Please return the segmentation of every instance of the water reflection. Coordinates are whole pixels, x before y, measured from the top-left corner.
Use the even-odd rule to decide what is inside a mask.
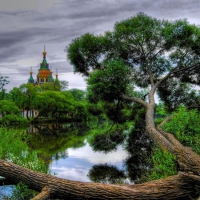
[[[51,174],[56,175],[57,177],[80,181],[97,181],[111,183],[120,183],[125,181],[130,183],[139,182],[142,173],[149,167],[145,161],[150,152],[151,143],[147,135],[141,133],[142,129],[140,132],[134,131],[124,138],[124,144],[121,145],[122,141],[120,141],[120,145],[116,143],[116,150],[108,153],[98,152],[94,152],[92,147],[87,142],[87,140],[90,136],[91,131],[88,125],[75,123],[77,124],[46,124],[30,126],[26,134],[28,138],[28,144],[30,148],[38,152],[38,157],[46,163],[50,168]],[[108,175],[112,171],[114,175]]]
[[[112,165],[108,165],[107,163],[105,164],[101,164],[95,165],[89,170],[88,175],[89,179],[94,182],[108,184],[120,184],[125,183],[126,177],[125,172],[122,170],[120,170],[116,167]]]
[[[89,171],[94,165],[99,164],[103,164],[107,163],[107,164],[116,166],[118,169],[122,170],[123,168],[123,160],[127,157],[127,153],[123,150],[122,146],[119,146],[116,151],[106,154],[99,152],[93,152],[91,147],[90,147],[88,143],[84,147],[75,149],[71,148],[67,149],[68,154],[68,158],[66,159],[61,159],[57,161],[53,161],[50,166],[51,171],[57,175],[59,177],[68,179],[72,180],[83,181],[91,181],[88,176],[87,177]]]
[[[43,124],[39,125],[31,125],[28,129],[27,133],[28,140],[28,144],[31,149],[39,151],[38,156],[47,164],[51,163],[54,160],[64,159],[68,157],[68,155],[66,151],[65,150],[70,147],[77,148],[84,146],[86,144],[84,141],[86,137],[86,132],[85,134],[84,129],[81,128],[81,124],[77,124],[77,127],[72,124]]]

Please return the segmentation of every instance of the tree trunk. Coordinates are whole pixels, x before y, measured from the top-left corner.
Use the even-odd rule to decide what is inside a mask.
[[[177,175],[158,180],[136,185],[111,185],[95,183],[86,183],[58,178],[53,176],[33,171],[8,162],[0,159],[0,175],[12,180],[13,183],[19,183],[20,181],[26,184],[30,188],[41,192],[34,198],[31,200],[52,198],[71,199],[123,199],[146,200],[144,199],[153,200],[170,200],[181,199],[188,200],[192,197],[197,197],[196,192],[196,186],[200,185],[200,177],[196,175],[189,173],[180,173]]]
[[[155,127],[154,120],[154,104],[149,103],[146,113],[146,130],[154,142],[156,144],[162,149],[167,151],[175,155],[177,159],[177,161],[179,165],[180,171],[189,171],[194,173],[200,175],[200,156],[193,152],[191,148],[183,146],[171,133],[164,132],[161,128],[161,126]]]
[[[154,96],[156,89],[161,82],[160,80],[159,82],[155,84],[152,86],[148,96],[149,98],[149,104],[148,102],[146,106],[145,104],[146,110],[146,118],[145,116],[146,122],[146,130],[154,142],[156,144],[162,149],[167,151],[175,155],[181,171],[190,171],[196,174],[200,175],[200,156],[191,150],[193,149],[184,146],[171,134],[166,132],[161,129],[162,124],[156,128],[155,125],[154,119],[155,105],[155,101]]]

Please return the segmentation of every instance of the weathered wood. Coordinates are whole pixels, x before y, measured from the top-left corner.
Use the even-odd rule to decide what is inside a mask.
[[[40,193],[38,195],[31,199],[32,200],[45,200],[49,198],[50,198],[51,193],[50,192],[49,186],[45,186],[47,187],[44,187]]]
[[[50,195],[52,199],[53,198],[78,199],[132,199],[137,200],[152,199],[156,200],[157,199],[161,200],[190,199],[189,197],[195,197],[196,188],[195,190],[196,185],[200,185],[200,177],[189,173],[179,173],[178,175],[167,177],[169,178],[148,182],[143,184],[122,186],[116,185],[110,185],[95,183],[87,183],[75,181],[72,181],[55,177],[50,175],[33,171],[8,162],[0,159],[0,175],[12,180],[15,183],[24,182],[29,188],[42,192],[36,197],[32,200],[41,199],[47,199]]]

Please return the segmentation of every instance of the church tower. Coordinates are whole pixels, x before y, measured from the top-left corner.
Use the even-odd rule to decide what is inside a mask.
[[[52,76],[52,70],[49,69],[49,65],[46,60],[46,54],[47,54],[45,50],[45,46],[44,45],[43,59],[42,63],[40,65],[40,69],[38,70],[37,81],[38,84],[42,84],[48,82],[53,82],[54,80]]]
[[[34,84],[34,80],[32,74],[33,74],[32,69],[32,68],[31,66],[30,76],[28,80],[28,83],[30,83]]]

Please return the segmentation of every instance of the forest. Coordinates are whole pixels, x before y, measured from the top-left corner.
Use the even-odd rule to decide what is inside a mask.
[[[93,182],[89,183],[68,180],[55,177],[42,170],[37,170],[14,162],[15,159],[7,159],[1,155],[0,166],[0,175],[16,184],[22,183],[37,192],[32,199],[47,199],[51,198],[60,199],[163,199],[200,199],[200,93],[199,89],[200,83],[200,27],[183,20],[170,21],[155,19],[142,13],[115,24],[113,31],[108,31],[101,35],[87,33],[73,40],[65,49],[67,56],[75,72],[84,75],[87,83],[87,90],[83,91],[75,89],[67,90],[66,84],[59,83],[58,87],[52,84],[37,86],[26,84],[14,88],[7,94],[4,87],[8,83],[7,78],[2,76],[0,80],[1,91],[0,110],[1,115],[0,122],[2,126],[21,125],[28,123],[37,123],[43,120],[70,121],[80,121],[85,123],[95,119],[99,121],[109,121],[110,125],[104,130],[96,129],[92,137],[87,138],[94,151],[108,152],[115,149],[118,144],[124,143],[126,149],[133,152],[140,160],[144,160],[144,152],[150,164],[145,169],[140,162],[133,168],[128,171],[134,174],[134,184],[106,184],[106,181],[100,183],[90,171],[90,175]],[[37,110],[38,114],[36,117],[23,117],[20,113],[20,109],[30,112]],[[135,148],[141,140],[151,145],[151,149]],[[136,170],[141,171],[142,176],[137,176]],[[162,165],[158,162],[163,160]]]

